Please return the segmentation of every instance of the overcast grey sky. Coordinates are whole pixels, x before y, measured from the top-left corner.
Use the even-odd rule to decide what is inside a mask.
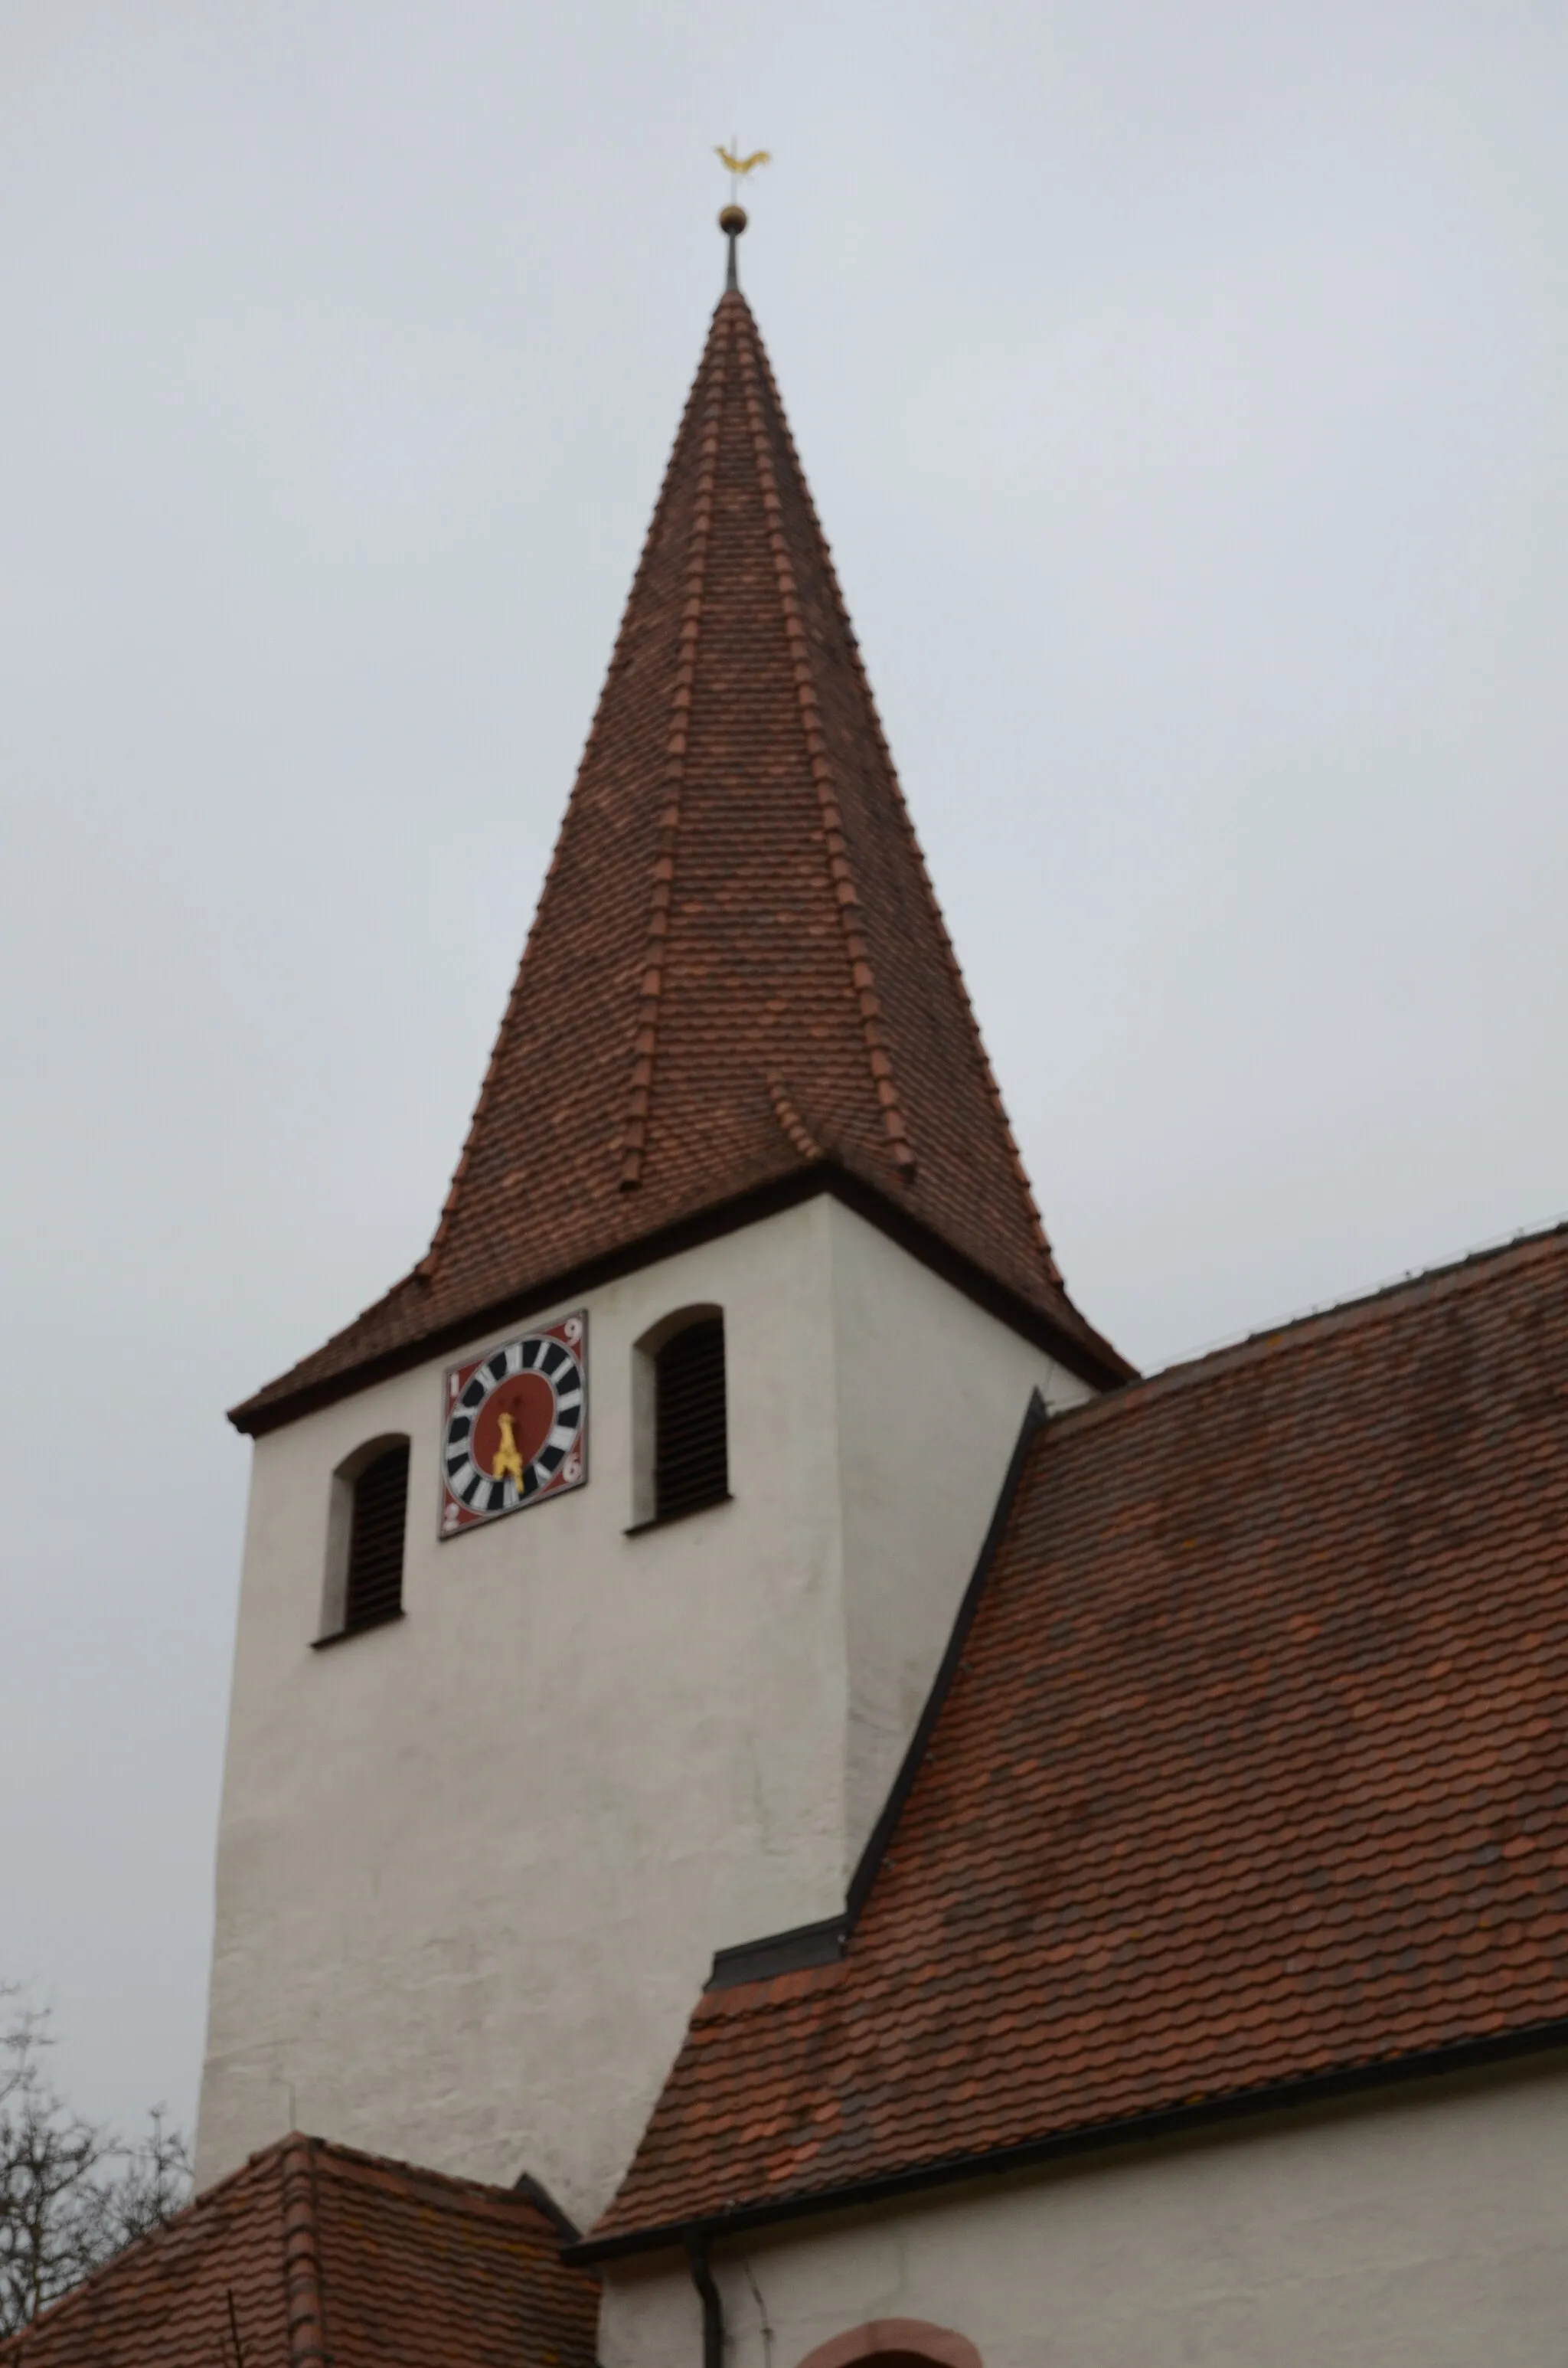
[[[1568,14],[1545,0],[898,0],[634,6],[590,0],[0,0],[4,1197],[0,1666],[0,1964],[57,2000],[80,2101],[127,2117],[158,2096],[191,2113],[203,2016],[210,1866],[247,1462],[221,1411],[374,1298],[426,1246],[502,1008],[722,268],[716,139],[771,147],[743,258],[937,882],[1067,1281],[1094,1322],[1151,1365],[1568,1209],[1565,596],[1568,592]]]

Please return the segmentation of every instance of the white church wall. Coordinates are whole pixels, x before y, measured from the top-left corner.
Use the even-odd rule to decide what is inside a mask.
[[[219,1854],[218,1918],[199,2167],[204,2182],[292,2123],[485,2179],[533,2169],[581,2212],[608,2194],[656,2091],[720,1937],[835,1912],[842,1895],[840,1543],[832,1403],[827,1207],[818,1200],[589,1294],[589,1485],[453,1540],[436,1535],[445,1356],[266,1436],[256,1443]],[[732,1502],[632,1538],[631,1347],[667,1308],[702,1300],[726,1308]],[[365,1438],[403,1430],[413,1441],[403,1620],[315,1652],[334,1471]]]
[[[835,1204],[832,1214],[839,1455],[850,1702],[846,1773],[847,1877],[884,1802],[926,1699],[997,1500],[1033,1390],[1054,1413],[1092,1395],[1086,1384],[909,1257],[883,1234],[848,1209]]]
[[[437,1537],[445,1371],[506,1337],[503,1329],[264,1436],[256,1442],[219,1850],[217,1929],[198,2159],[203,2183],[292,2125],[469,2175],[505,2180],[531,2169],[584,2218],[607,2201],[637,2141],[716,1949],[838,1912],[851,1865],[908,1738],[985,1530],[1031,1386],[1074,1394],[1041,1356],[826,1195],[576,1298],[588,1310],[588,1485],[449,1540]],[[725,1314],[732,1502],[636,1535],[633,1401],[640,1343],[672,1310],[699,1304]],[[412,1442],[402,1620],[312,1651],[345,1549],[342,1470],[371,1439]]]
[[[1568,2317],[1568,2058],[1558,2055],[1490,2073],[1457,2077],[1145,2147],[1119,2148],[1045,2172],[939,2191],[901,2207],[784,2225],[722,2246],[714,2260],[726,2315],[726,2368],[798,2368],[819,2345],[878,2319],[921,2320],[969,2339],[986,2368],[1535,2368],[1561,2357]],[[699,2316],[685,2265],[609,2264],[598,2352],[604,2368],[675,2368],[701,2361]]]

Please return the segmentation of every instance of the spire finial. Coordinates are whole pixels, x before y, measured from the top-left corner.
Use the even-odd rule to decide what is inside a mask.
[[[747,226],[747,214],[738,204],[729,204],[722,209],[718,218],[720,227],[727,234],[728,245],[726,291],[738,290],[737,241]]]
[[[736,241],[747,226],[747,215],[737,200],[740,181],[756,168],[771,161],[769,152],[760,150],[742,158],[737,142],[733,137],[730,147],[720,145],[714,151],[729,172],[731,180],[731,199],[719,215],[719,224],[728,238],[726,291],[739,290]]]

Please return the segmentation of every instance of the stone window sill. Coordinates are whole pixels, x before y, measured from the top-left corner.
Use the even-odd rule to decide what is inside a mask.
[[[399,1609],[326,1634],[313,1640],[312,1649],[318,1651],[333,1646],[403,1620],[406,1615],[403,1609]]]
[[[622,1533],[628,1537],[636,1537],[654,1530],[668,1528],[713,1509],[717,1507],[734,1501],[733,1494],[727,1491],[722,1495],[705,1499],[699,1504],[688,1506],[675,1513],[654,1516],[629,1526]]]

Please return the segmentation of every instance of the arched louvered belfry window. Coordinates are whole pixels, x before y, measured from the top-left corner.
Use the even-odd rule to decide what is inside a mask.
[[[653,1519],[664,1521],[726,1499],[729,1495],[724,1325],[722,1312],[699,1314],[667,1337],[653,1352]]]
[[[383,1448],[354,1475],[341,1633],[348,1634],[384,1622],[401,1613],[410,1444],[403,1439]]]

